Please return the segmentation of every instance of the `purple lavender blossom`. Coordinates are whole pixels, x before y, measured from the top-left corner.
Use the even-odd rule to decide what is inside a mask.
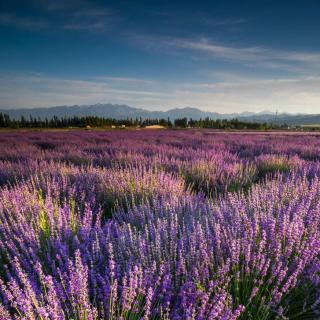
[[[320,140],[315,136],[258,134],[241,136],[204,130],[194,131],[107,131],[39,132],[3,132],[0,141],[0,314],[0,319],[82,319],[141,319],[209,320],[296,318],[319,319],[320,301]]]

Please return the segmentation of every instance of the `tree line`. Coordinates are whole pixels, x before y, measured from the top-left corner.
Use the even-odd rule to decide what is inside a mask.
[[[106,118],[95,116],[85,116],[59,117],[55,116],[49,119],[45,118],[45,119],[33,117],[31,116],[27,118],[23,116],[19,119],[11,118],[8,114],[0,113],[0,128],[64,128],[77,127],[81,128],[92,127],[99,127],[124,126],[133,127],[153,125],[161,125],[167,127],[172,127],[173,125],[170,119],[144,119],[140,118],[130,119],[125,119],[121,120],[110,118]]]
[[[179,119],[175,119],[174,126],[180,128],[185,128],[189,127],[194,128],[204,128],[219,129],[226,130],[230,129],[239,130],[262,130],[275,129],[283,127],[287,128],[287,125],[285,124],[281,126],[275,124],[264,122],[253,122],[243,121],[236,119],[212,119],[208,118],[196,120],[184,118]]]
[[[159,125],[168,128],[204,128],[221,129],[225,130],[229,129],[240,130],[264,130],[282,128],[278,125],[267,123],[251,122],[241,121],[237,119],[225,120],[227,119],[217,119],[215,120],[208,118],[196,120],[184,118],[176,119],[172,122],[170,118],[164,119],[153,119],[131,118],[121,120],[117,119],[99,117],[95,116],[84,116],[80,117],[76,116],[70,117],[60,117],[55,116],[49,119],[44,119],[32,117],[27,118],[23,116],[19,119],[11,118],[8,114],[0,113],[0,128],[10,128],[14,129],[23,128],[69,128],[73,127],[84,128],[88,127],[99,128],[116,126],[114,127],[143,127],[153,125]],[[287,127],[285,124],[281,127]]]

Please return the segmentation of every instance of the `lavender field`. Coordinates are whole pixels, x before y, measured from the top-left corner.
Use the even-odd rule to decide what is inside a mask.
[[[257,133],[253,134],[226,133],[203,130],[78,131],[19,132],[2,132],[0,136],[0,319],[82,320],[105,319],[168,319],[181,320],[224,319],[320,319],[320,136],[313,135]]]

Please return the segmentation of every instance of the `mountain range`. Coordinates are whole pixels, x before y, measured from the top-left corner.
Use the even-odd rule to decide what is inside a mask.
[[[269,111],[263,111],[258,113],[250,112],[243,112],[239,113],[225,114],[214,112],[204,111],[197,108],[188,107],[182,108],[176,108],[165,111],[149,111],[144,109],[131,107],[126,105],[104,104],[95,104],[93,105],[85,105],[59,106],[47,108],[13,109],[0,109],[0,112],[7,114],[12,118],[18,119],[22,116],[28,118],[31,116],[43,119],[47,118],[49,119],[55,116],[59,117],[86,116],[95,116],[118,119],[137,118],[161,118],[173,120],[179,118],[191,118],[195,120],[208,117],[212,119],[232,119],[236,118],[244,121],[267,122],[271,122],[279,124],[298,125],[313,125],[320,124],[320,114],[298,114],[282,113],[276,114]]]

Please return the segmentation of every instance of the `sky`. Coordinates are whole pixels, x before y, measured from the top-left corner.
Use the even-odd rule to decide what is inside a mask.
[[[44,107],[64,105],[107,103],[125,104],[150,110],[164,110],[189,106],[222,113],[271,111],[298,113],[320,113],[320,0],[287,0],[161,1],[142,1],[36,0],[21,1],[13,0],[0,1],[0,109]]]

